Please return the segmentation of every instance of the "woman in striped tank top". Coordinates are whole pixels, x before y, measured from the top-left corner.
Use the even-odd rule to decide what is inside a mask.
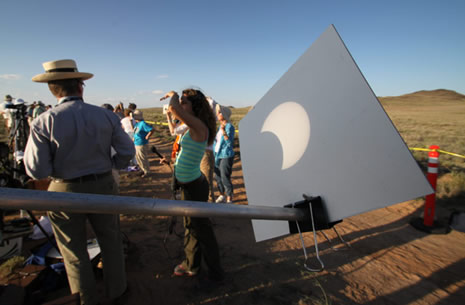
[[[181,189],[181,199],[192,201],[208,201],[209,191],[209,184],[200,170],[200,165],[206,146],[212,144],[216,133],[216,123],[214,114],[202,91],[191,89],[183,90],[181,99],[176,92],[172,91],[167,94],[166,98],[170,97],[169,111],[189,127],[180,140],[181,150],[176,159],[174,172],[177,182]],[[209,218],[200,218],[184,217],[185,234],[184,241],[185,260],[174,268],[174,276],[196,276],[200,271],[203,258],[208,268],[208,279],[215,281],[221,281],[224,275],[220,262],[218,244]]]

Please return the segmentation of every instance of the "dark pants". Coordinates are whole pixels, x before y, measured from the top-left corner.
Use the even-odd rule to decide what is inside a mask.
[[[219,192],[227,196],[232,197],[233,195],[233,186],[231,180],[232,170],[234,157],[230,157],[228,158],[224,158],[219,160],[219,164],[215,165],[215,179],[216,179]]]
[[[208,267],[209,277],[220,280],[223,276],[223,271],[221,267],[220,261],[218,244],[209,218],[202,218],[184,217],[185,234],[184,241],[184,249],[186,257],[182,264],[185,269],[196,273],[200,272],[202,257]],[[209,191],[208,182],[202,174],[201,178],[186,184],[181,184],[181,200],[208,202]]]

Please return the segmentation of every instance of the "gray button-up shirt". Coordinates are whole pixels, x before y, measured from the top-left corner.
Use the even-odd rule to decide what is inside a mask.
[[[33,121],[30,130],[30,135],[25,149],[24,162],[27,174],[32,178],[39,179],[49,177],[65,179],[70,179],[90,174],[97,174],[110,171],[112,167],[123,168],[135,154],[134,144],[127,134],[122,129],[119,118],[107,109],[85,103],[81,98],[73,97],[68,97],[60,100],[57,106],[43,113]],[[111,157],[111,146],[116,152],[115,156]]]

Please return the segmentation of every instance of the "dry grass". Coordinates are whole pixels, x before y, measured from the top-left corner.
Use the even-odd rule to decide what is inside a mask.
[[[380,98],[380,101],[409,148],[427,148],[431,145],[438,145],[441,150],[458,154],[465,155],[465,106],[465,96],[452,91],[444,90],[435,90],[433,91],[422,91],[397,97],[390,97]],[[451,210],[456,209],[464,209],[462,202],[465,198],[465,158],[457,157],[442,153],[440,157],[439,175],[436,195],[437,203]],[[422,167],[426,169],[428,156],[427,152],[416,151],[412,154]]]
[[[380,98],[381,103],[390,117],[394,124],[409,147],[427,148],[431,145],[437,145],[443,150],[460,154],[465,154],[465,135],[462,130],[465,130],[465,96],[452,91],[442,90],[436,90],[434,91],[422,91],[415,93],[397,97]],[[441,167],[449,171],[459,170],[463,171],[465,167],[465,159],[442,154],[440,157]],[[427,153],[421,152],[415,152],[414,155],[417,160],[424,161],[427,159]]]

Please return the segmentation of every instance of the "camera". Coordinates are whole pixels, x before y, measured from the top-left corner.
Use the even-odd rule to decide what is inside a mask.
[[[10,109],[17,109],[15,110],[22,109],[26,109],[27,106],[24,104],[9,104],[5,105],[5,108]]]

